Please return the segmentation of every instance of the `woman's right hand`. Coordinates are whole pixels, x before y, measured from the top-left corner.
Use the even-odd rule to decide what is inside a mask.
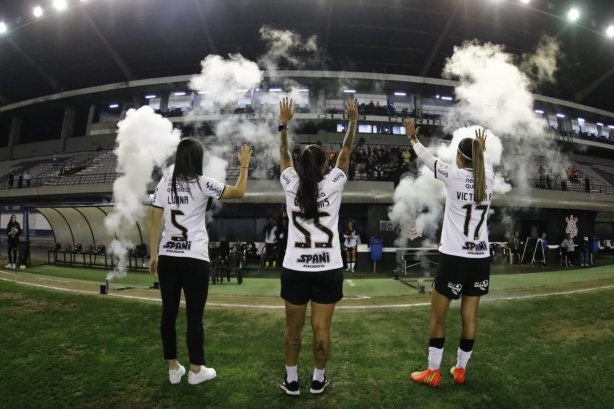
[[[484,130],[477,129],[475,132],[476,136],[476,139],[481,143],[483,151],[487,150],[486,149],[486,142],[487,136]]]
[[[252,151],[248,145],[244,144],[241,148],[240,152],[238,154],[238,160],[242,168],[244,167],[248,167],[250,163],[251,159]]]
[[[287,96],[280,101],[280,120],[281,124],[285,125],[289,124],[288,123],[292,118],[294,114],[293,109],[293,101],[292,99],[288,100]]]
[[[158,264],[158,259],[157,257],[155,258],[151,258],[150,260],[149,269],[149,273],[156,278],[158,278],[158,272],[157,274]]]

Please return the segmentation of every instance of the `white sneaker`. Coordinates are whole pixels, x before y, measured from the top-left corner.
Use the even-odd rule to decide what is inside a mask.
[[[12,264],[8,263],[10,264],[5,265],[5,268],[9,269],[10,267],[11,269]]]
[[[181,365],[179,365],[179,369],[177,370],[169,370],[169,379],[171,384],[179,384],[183,375],[185,375],[185,367]]]
[[[354,268],[351,268],[351,272],[355,272]]]
[[[16,269],[16,265],[14,262],[12,265],[12,269]]]
[[[20,269],[26,269],[26,266],[22,264],[21,266],[20,264]]]
[[[208,368],[203,365],[198,373],[195,373],[189,370],[188,379],[188,384],[194,385],[210,380],[216,377],[216,371],[212,368]]]
[[[348,272],[350,271],[350,267],[347,267],[345,271]]]

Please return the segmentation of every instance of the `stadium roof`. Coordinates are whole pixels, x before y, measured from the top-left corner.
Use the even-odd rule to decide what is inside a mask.
[[[306,37],[316,35],[321,58],[302,68],[356,71],[440,77],[446,58],[452,54],[453,47],[471,39],[505,45],[509,52],[520,54],[533,51],[543,33],[556,36],[562,47],[556,84],[545,86],[535,92],[614,112],[614,40],[606,37],[605,30],[614,20],[614,2],[610,0],[532,0],[528,7],[517,0],[124,0],[68,0],[69,8],[60,12],[51,10],[52,0],[0,1],[0,22],[6,22],[7,32],[0,35],[0,105],[70,90],[132,80],[199,73],[201,60],[209,54],[239,53],[254,61],[265,52],[265,42],[260,38],[259,30],[262,26],[295,31]],[[581,16],[577,24],[565,18],[572,4],[579,8]],[[43,6],[45,14],[38,19],[31,16],[35,5]],[[290,69],[295,68],[288,62],[279,68]]]

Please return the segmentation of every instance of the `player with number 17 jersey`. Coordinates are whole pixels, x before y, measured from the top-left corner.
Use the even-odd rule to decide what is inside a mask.
[[[286,206],[289,219],[288,240],[287,249],[283,263],[284,268],[299,271],[320,271],[337,269],[343,267],[338,229],[339,211],[344,186],[347,180],[347,176],[341,168],[335,166],[318,184],[317,215],[314,219],[305,220],[297,199],[297,191],[299,184],[299,178],[294,167],[287,167],[282,173],[280,179],[286,195]]]

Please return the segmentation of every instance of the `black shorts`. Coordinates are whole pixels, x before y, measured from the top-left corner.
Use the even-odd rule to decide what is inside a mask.
[[[299,271],[283,268],[281,274],[281,297],[290,304],[299,305],[307,304],[310,300],[320,304],[333,304],[339,302],[343,297],[343,274],[342,269],[329,270],[323,271]]]
[[[484,258],[469,258],[449,255],[440,253],[439,258],[439,262],[434,284],[436,291],[450,299],[459,299],[461,294],[469,296],[481,296],[486,295],[489,291],[490,265],[490,257]]]
[[[353,247],[346,247],[345,250],[348,251],[353,251],[353,250],[355,251],[357,247],[355,246]]]

